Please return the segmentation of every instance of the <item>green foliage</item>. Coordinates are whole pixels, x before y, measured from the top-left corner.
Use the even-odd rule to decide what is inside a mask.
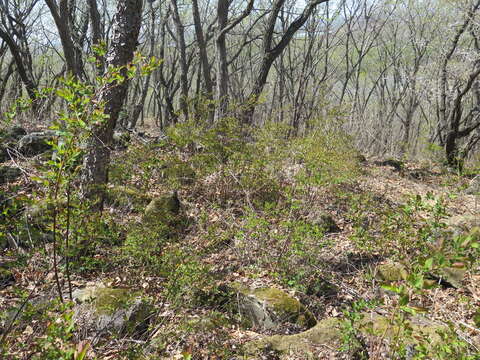
[[[343,352],[351,355],[355,354],[355,358],[362,360],[368,358],[363,349],[363,344],[361,340],[361,336],[358,330],[358,324],[363,320],[364,316],[363,311],[373,308],[378,303],[374,302],[368,302],[362,299],[361,299],[351,304],[351,309],[343,309],[344,318],[342,332],[342,344],[339,350]]]
[[[408,274],[402,281],[383,284],[382,288],[397,295],[397,301],[392,316],[391,325],[397,332],[390,349],[392,358],[401,359],[414,348],[414,359],[445,359],[449,358],[474,359],[467,343],[459,338],[453,329],[439,331],[439,341],[432,342],[430,338],[421,339],[414,335],[408,318],[428,311],[428,309],[416,305],[414,300],[422,297],[428,289],[438,285],[438,281],[433,281],[432,276],[443,277],[446,271],[454,271],[458,269],[461,273],[478,263],[480,245],[476,233],[453,235],[448,232],[445,220],[448,216],[445,198],[435,198],[431,193],[423,197],[418,195],[412,197],[403,205],[395,207],[387,205],[382,209],[374,209],[375,202],[367,195],[355,196],[350,211],[350,216],[356,230],[352,239],[360,248],[382,253],[387,257],[398,259],[407,266]],[[377,215],[377,223],[369,224],[367,220],[375,211]]]
[[[78,351],[79,347],[74,343],[74,325],[73,318],[72,303],[63,303],[53,300],[48,300],[44,303],[34,304],[27,302],[26,306],[18,309],[12,309],[12,319],[15,312],[20,311],[20,316],[18,316],[12,331],[3,338],[4,342],[0,344],[0,354],[9,359],[14,359],[15,353],[21,351],[26,351],[30,354],[32,359],[45,360],[71,360],[76,353],[75,359],[80,360],[85,359],[85,354],[88,347],[84,346],[83,350]],[[30,338],[28,343],[20,343],[15,339],[23,333],[30,334]]]
[[[163,264],[163,260],[162,255],[164,247],[168,244],[170,231],[168,226],[160,223],[161,224],[150,224],[146,226],[142,224],[136,224],[131,227],[124,243],[122,251],[129,261],[133,261],[136,265],[145,266],[155,272],[161,271]]]

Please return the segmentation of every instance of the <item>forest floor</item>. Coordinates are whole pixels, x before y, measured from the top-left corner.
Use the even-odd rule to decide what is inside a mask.
[[[449,358],[476,359],[480,345],[480,271],[477,248],[469,245],[479,240],[473,231],[480,223],[480,207],[477,196],[464,192],[473,176],[460,176],[429,163],[404,163],[400,171],[371,158],[364,162],[354,161],[338,181],[297,184],[302,163],[283,163],[273,184],[254,170],[238,165],[234,168],[216,164],[214,170],[203,173],[199,166],[193,165],[194,173],[184,166],[192,159],[191,154],[168,148],[168,157],[142,145],[116,152],[111,179],[112,201],[108,203],[101,218],[102,224],[108,224],[108,231],[95,229],[99,236],[93,252],[73,265],[70,276],[73,289],[100,283],[113,287],[141,290],[156,306],[157,316],[153,327],[144,338],[114,337],[107,341],[91,342],[86,359],[154,358],[195,359],[243,359],[245,345],[269,336],[299,333],[307,329],[286,324],[267,330],[245,322],[234,297],[227,295],[232,284],[240,284],[247,289],[276,288],[299,300],[318,320],[333,318],[354,322],[355,316],[370,308],[395,320],[398,314],[423,317],[431,323],[447,324],[452,332],[432,356],[428,350],[419,350],[417,357],[408,357],[405,344],[384,337],[345,331],[341,347],[321,346],[309,357],[292,352],[280,353],[270,348],[250,358],[266,359]],[[3,263],[11,262],[12,281],[0,290],[0,310],[19,305],[27,293],[30,300],[57,293],[55,274],[52,268],[52,243],[17,251],[7,250],[0,257]],[[148,229],[143,213],[148,200],[167,193],[177,189],[182,220],[166,229]],[[45,325],[40,319],[16,326],[4,340],[11,345],[10,358],[28,358],[29,347],[17,344],[40,343]],[[41,194],[37,184],[24,175],[20,180],[3,188],[6,193],[15,189],[15,196],[33,199]],[[383,264],[396,264],[408,274],[389,279],[379,273]],[[19,163],[8,162],[3,165],[21,166],[29,176],[40,171],[34,159]],[[440,275],[442,268],[462,268],[462,278],[456,282]],[[59,278],[64,294],[69,294],[62,255]],[[87,337],[75,332],[65,343],[79,344]],[[363,344],[361,353],[351,351],[353,341]],[[208,319],[210,326],[199,325],[194,319]],[[249,172],[250,176],[245,183],[241,176]],[[325,225],[318,219],[330,218]]]

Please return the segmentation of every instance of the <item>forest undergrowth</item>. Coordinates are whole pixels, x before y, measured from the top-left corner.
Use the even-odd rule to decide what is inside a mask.
[[[245,134],[245,128],[234,119],[225,119],[213,125],[189,122],[172,125],[162,138],[149,141],[137,135],[113,153],[104,211],[100,214],[89,213],[77,196],[75,177],[59,186],[58,194],[52,198],[51,162],[40,157],[6,162],[23,170],[22,178],[1,187],[7,196],[0,222],[0,236],[16,239],[17,248],[7,248],[1,255],[3,278],[9,279],[0,290],[3,329],[0,338],[2,356],[7,359],[375,359],[479,359],[480,350],[480,277],[479,268],[480,224],[475,194],[469,196],[464,191],[477,168],[471,167],[461,174],[446,171],[442,166],[427,162],[403,163],[396,169],[387,161],[362,157],[350,144],[350,139],[336,128],[313,124],[309,135],[291,138],[287,127],[271,124]],[[73,319],[74,304],[69,301],[75,289],[98,283],[111,287],[141,292],[155,307],[149,326],[139,338],[110,334],[100,337],[82,332]],[[294,346],[282,351],[279,339],[304,333],[308,329],[284,323],[268,330],[251,323],[239,307],[238,287],[253,289],[279,288],[303,304],[320,324],[326,319],[338,321],[340,335],[337,342],[302,349]],[[75,174],[74,152],[63,165]],[[263,339],[272,339],[266,347],[259,346]],[[149,214],[152,204],[161,208]]]

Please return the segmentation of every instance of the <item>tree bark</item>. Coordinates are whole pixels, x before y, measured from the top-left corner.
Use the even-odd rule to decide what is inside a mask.
[[[37,94],[38,87],[35,81],[31,72],[25,66],[22,58],[20,49],[12,37],[8,34],[0,29],[0,37],[8,46],[16,65],[19,76],[24,85],[26,90],[29,97],[32,102],[32,107],[35,112],[38,109]]]
[[[217,23],[218,27],[216,37],[216,99],[215,121],[217,121],[225,116],[227,112],[229,101],[229,96],[228,92],[229,86],[229,79],[228,64],[226,40],[226,34],[237,25],[251,13],[255,0],[250,0],[245,10],[228,25],[228,14],[231,1],[227,0],[218,0],[217,7]]]
[[[89,13],[91,21],[91,40],[92,46],[99,46],[103,40],[104,36],[104,30],[97,4],[97,0],[88,0],[88,5]],[[101,75],[104,71],[104,58],[95,53],[95,57],[97,62],[97,72]]]
[[[103,209],[104,187],[107,183],[108,169],[110,158],[110,146],[112,141],[113,133],[119,114],[127,94],[128,84],[125,66],[132,61],[134,52],[136,48],[142,19],[142,0],[119,0],[115,17],[113,35],[111,46],[107,55],[107,68],[120,68],[121,75],[125,77],[125,81],[109,83],[100,90],[99,103],[104,105],[104,113],[107,117],[100,125],[95,125],[88,143],[84,163],[84,171],[82,175],[82,195],[92,202],[92,209],[99,210]]]
[[[211,76],[211,71],[208,59],[207,46],[204,35],[202,27],[200,15],[198,4],[198,0],[192,0],[192,9],[194,22],[195,32],[198,44],[200,60],[203,71],[202,73],[204,81],[205,90],[207,98],[211,99],[213,95],[213,82]]]
[[[182,23],[178,9],[178,5],[177,0],[171,0],[173,11],[173,18],[176,30],[176,42],[179,47],[180,55],[180,64],[181,72],[180,76],[181,88],[181,93],[180,106],[184,116],[185,120],[187,120],[189,116],[188,105],[188,68],[186,47],[184,27]]]
[[[243,115],[243,121],[249,124],[252,124],[255,110],[259,97],[263,90],[267,80],[270,69],[275,60],[284,50],[288,45],[297,31],[303,26],[318,5],[330,0],[311,0],[306,6],[303,11],[290,25],[276,46],[273,46],[273,39],[275,30],[275,26],[278,15],[286,0],[276,0],[273,5],[267,21],[267,28],[262,47],[263,54],[258,75],[255,81],[249,97],[249,105],[246,109]]]
[[[67,0],[59,0],[58,5],[56,0],[45,0],[53,18],[59,34],[64,54],[67,70],[69,72],[76,77],[80,78],[82,74],[82,70],[78,64],[71,30],[69,5]]]

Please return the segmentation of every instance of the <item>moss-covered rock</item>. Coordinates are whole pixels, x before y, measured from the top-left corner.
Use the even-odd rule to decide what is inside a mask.
[[[106,196],[106,203],[117,207],[126,208],[135,211],[139,211],[143,208],[152,200],[150,196],[133,188],[126,186],[115,186],[108,189]]]
[[[294,324],[302,328],[310,328],[316,325],[316,320],[312,313],[302,304],[296,299],[292,297],[283,291],[275,288],[263,288],[251,290],[242,289],[237,286],[239,293],[239,305],[241,313],[254,325],[263,329],[272,329],[284,324]]]
[[[339,318],[327,318],[319,321],[312,329],[293,335],[280,335],[270,336],[248,343],[245,348],[247,355],[254,356],[267,348],[281,353],[280,358],[291,358],[291,356],[300,356],[300,358],[310,358],[315,355],[317,350],[325,346],[340,353],[340,347],[346,339],[344,321]],[[399,340],[406,346],[414,347],[421,342],[423,346],[434,346],[440,343],[442,339],[439,333],[448,331],[448,327],[433,322],[425,318],[417,316],[404,321],[402,326],[388,318],[374,313],[364,313],[354,325],[358,335],[378,337],[379,340]],[[354,352],[362,349],[349,349]],[[360,342],[353,346],[360,347]]]
[[[180,203],[177,192],[175,191],[171,194],[162,196],[154,198],[148,205],[145,209],[144,216],[144,220],[148,222],[158,222],[167,223],[172,221],[175,217],[179,215],[180,211]]]
[[[79,304],[74,307],[74,318],[78,326],[88,332],[93,330],[103,333],[108,333],[112,332],[118,335],[127,335],[135,337],[140,335],[147,331],[151,316],[154,310],[153,305],[143,297],[141,293],[132,291],[129,289],[109,288],[99,284],[74,291],[73,298]]]
[[[341,319],[333,318],[328,318],[318,322],[313,328],[298,334],[292,335],[282,335],[268,336],[256,341],[247,344],[246,349],[247,355],[252,356],[261,352],[265,349],[270,349],[284,354],[290,356],[294,355],[307,357],[313,355],[318,347],[327,346],[336,349],[341,345],[342,335],[342,323]]]
[[[161,178],[171,182],[180,184],[181,185],[187,185],[192,184],[195,180],[196,174],[192,167],[187,163],[180,161],[169,161],[163,165],[160,174]]]
[[[453,287],[458,289],[462,287],[463,285],[462,283],[465,275],[467,271],[466,267],[446,267],[438,270],[438,275],[437,275],[441,280],[442,282],[447,283]]]
[[[381,281],[386,282],[391,282],[403,280],[406,280],[408,274],[407,270],[405,266],[399,263],[392,262],[388,262],[377,266],[376,278]]]
[[[26,135],[21,138],[18,143],[17,149],[22,155],[27,156],[34,156],[52,150],[52,146],[48,143],[58,136],[58,132],[51,130],[47,130],[40,132],[34,132]]]
[[[22,138],[23,136],[27,135],[27,132],[23,127],[19,126],[13,126],[9,128],[4,132],[4,140],[18,140]]]
[[[321,228],[325,233],[331,233],[338,232],[341,230],[340,229],[331,215],[324,213],[319,213],[321,214],[316,214],[311,222],[312,224],[317,226]]]

